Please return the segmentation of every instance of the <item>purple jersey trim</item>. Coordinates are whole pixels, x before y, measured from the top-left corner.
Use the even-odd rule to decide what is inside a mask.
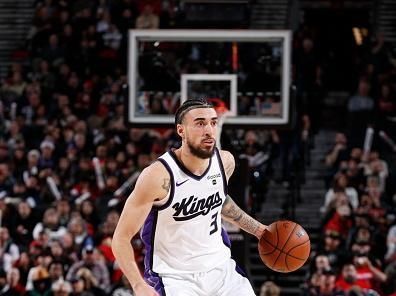
[[[223,242],[227,247],[231,249],[231,242],[227,233],[223,227],[221,233],[221,234]]]
[[[149,214],[142,228],[141,237],[146,249],[144,264],[145,266],[144,277],[147,283],[154,288],[156,292],[157,292],[162,296],[166,296],[164,286],[161,277],[156,273],[152,270],[153,264],[153,253],[155,234],[156,224],[157,226],[158,211],[153,208]]]
[[[227,233],[223,227],[221,233],[223,241],[223,242],[227,247],[231,249],[231,242]],[[242,276],[246,278],[247,278],[246,272],[237,264],[236,264],[235,268],[236,272],[240,274]]]
[[[228,187],[227,180],[223,164],[220,154],[219,150],[216,147],[215,149],[215,153],[217,157],[220,169],[222,175],[223,183],[224,193],[227,197],[228,191]]]

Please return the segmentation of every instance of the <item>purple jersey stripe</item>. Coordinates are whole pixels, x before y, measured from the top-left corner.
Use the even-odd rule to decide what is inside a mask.
[[[236,264],[235,268],[236,272],[240,274],[242,276],[246,278],[247,278],[246,272],[237,264]]]
[[[152,270],[153,266],[153,252],[155,235],[155,231],[157,223],[158,211],[153,209],[147,217],[142,229],[141,233],[141,237],[143,242],[145,246],[146,253],[145,254],[144,264],[145,266],[144,277],[147,283],[153,287],[161,296],[166,296],[164,286],[161,277],[156,273]]]
[[[227,233],[223,227],[221,233],[223,241],[224,244],[231,249],[231,242]],[[235,269],[237,273],[238,273],[244,277],[247,278],[245,271],[237,264],[236,265]]]
[[[223,227],[221,233],[221,234],[223,242],[228,248],[231,248],[231,242],[227,233]]]

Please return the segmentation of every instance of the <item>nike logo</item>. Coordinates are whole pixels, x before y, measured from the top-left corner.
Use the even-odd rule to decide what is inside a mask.
[[[177,187],[180,186],[189,180],[190,179],[187,179],[181,182],[176,182],[176,185]]]

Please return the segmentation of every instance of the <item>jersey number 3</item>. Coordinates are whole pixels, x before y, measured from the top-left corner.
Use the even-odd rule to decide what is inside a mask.
[[[210,235],[211,235],[217,231],[218,231],[217,221],[218,213],[217,211],[211,218],[212,218],[212,222],[211,222],[210,226],[213,227],[210,231]]]

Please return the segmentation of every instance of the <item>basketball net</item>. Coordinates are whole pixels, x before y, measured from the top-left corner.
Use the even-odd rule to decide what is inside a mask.
[[[225,121],[228,116],[231,115],[231,111],[226,106],[225,102],[218,98],[211,98],[207,101],[214,105],[214,108],[218,116],[217,130],[216,139],[217,148],[221,151],[221,138],[222,128]]]

